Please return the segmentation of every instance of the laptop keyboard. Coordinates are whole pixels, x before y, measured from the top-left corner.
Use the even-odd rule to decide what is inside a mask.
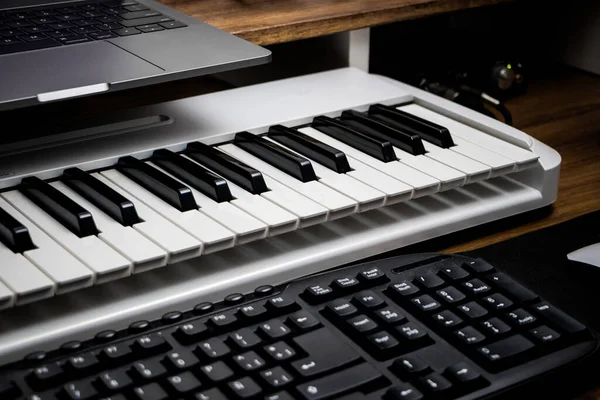
[[[84,43],[94,41],[174,29],[183,27],[187,25],[137,2],[124,0],[92,3],[71,4],[66,8],[64,4],[51,7],[35,8],[24,10],[0,12],[0,55],[60,46]]]

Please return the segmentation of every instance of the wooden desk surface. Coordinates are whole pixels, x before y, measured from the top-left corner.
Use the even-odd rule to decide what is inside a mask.
[[[441,13],[507,2],[512,0],[336,0],[158,0],[179,11],[257,44],[266,45],[303,39],[379,25],[404,20],[419,18]]]

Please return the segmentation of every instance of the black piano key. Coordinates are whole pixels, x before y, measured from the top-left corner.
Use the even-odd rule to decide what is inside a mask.
[[[268,135],[270,138],[305,156],[310,158],[339,173],[346,173],[351,171],[346,155],[341,151],[333,147],[321,142],[294,129],[280,125],[270,126]]]
[[[22,224],[6,211],[0,208],[0,240],[8,246],[13,252],[20,253],[37,248],[33,243],[28,231],[27,227]]]
[[[301,156],[295,154],[265,139],[247,132],[240,132],[235,135],[234,143],[239,147],[279,169],[299,180],[303,182],[315,181],[317,178],[312,165],[309,160]]]
[[[147,190],[179,210],[184,212],[198,208],[192,193],[191,189],[174,179],[146,163],[131,156],[127,156],[120,158],[116,166],[118,170],[142,186]]]
[[[63,172],[63,182],[114,219],[125,226],[131,226],[141,222],[134,205],[132,202],[110,187],[86,172],[78,168],[69,168]]]
[[[368,113],[371,117],[392,127],[400,130],[404,130],[409,133],[418,135],[423,139],[442,148],[448,148],[455,145],[448,129],[444,127],[411,114],[386,105],[377,104],[370,107]]]
[[[397,158],[392,145],[388,140],[384,140],[377,137],[372,137],[352,129],[335,119],[324,116],[317,116],[312,120],[311,127],[346,144],[359,150],[381,161],[386,162],[396,161]]]
[[[368,115],[354,110],[345,110],[341,116],[341,121],[348,126],[365,134],[382,139],[390,141],[395,146],[413,155],[418,155],[425,154],[425,150],[421,138],[417,135],[413,135],[397,130],[368,117]]]
[[[234,200],[226,180],[206,169],[200,165],[174,152],[164,149],[160,149],[153,153],[152,161],[159,166],[171,174],[209,197],[217,202],[225,202]]]
[[[265,182],[261,172],[217,149],[199,142],[194,142],[188,144],[184,153],[189,157],[195,161],[202,164],[250,192],[254,194],[260,194],[269,190]]]
[[[84,237],[98,234],[98,230],[94,221],[92,214],[58,190],[42,180],[36,177],[27,177],[22,180],[20,190],[31,200],[51,216],[79,237]]]

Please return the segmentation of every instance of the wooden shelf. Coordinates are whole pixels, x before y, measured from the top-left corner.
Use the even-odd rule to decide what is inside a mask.
[[[158,0],[170,7],[259,45],[267,45],[320,36],[384,24],[403,20],[414,19],[458,10],[508,2],[513,0],[337,0]]]

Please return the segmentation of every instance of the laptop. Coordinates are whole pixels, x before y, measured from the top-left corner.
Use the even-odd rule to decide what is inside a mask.
[[[250,43],[152,0],[105,0],[81,1],[37,0],[0,0],[0,110],[5,110],[148,85],[268,63],[272,54],[268,50]]]

